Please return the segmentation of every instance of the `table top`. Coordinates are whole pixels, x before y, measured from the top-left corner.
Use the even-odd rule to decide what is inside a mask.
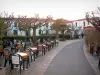
[[[53,43],[55,41],[50,41]]]
[[[39,44],[38,46],[44,46],[45,47],[47,45],[43,44]]]
[[[30,48],[34,51],[38,49],[36,47],[32,47]]]
[[[46,46],[44,43],[43,46]]]
[[[26,56],[27,54],[22,52],[18,52],[14,55]]]

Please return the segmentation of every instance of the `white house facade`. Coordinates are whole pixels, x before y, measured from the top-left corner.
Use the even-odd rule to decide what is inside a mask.
[[[77,19],[79,20],[74,20],[72,21],[71,30],[72,28],[71,35],[73,39],[74,37],[75,31],[77,31],[77,34],[80,35],[83,33],[84,29],[84,27],[91,26],[93,25],[90,23],[85,19]]]
[[[50,22],[46,25],[42,26],[38,26],[36,30],[36,36],[39,36],[43,34],[45,35],[47,32],[48,36],[50,34],[54,34],[55,33],[55,29],[54,31],[51,26],[52,26],[53,21],[51,22]],[[19,35],[20,36],[26,36],[26,35],[25,31],[20,31],[18,25],[19,24],[14,21],[16,20],[12,20],[11,25],[9,28],[9,30],[7,32],[7,36]],[[30,36],[34,35],[33,34],[33,29],[30,29]],[[39,32],[41,29],[41,33]]]

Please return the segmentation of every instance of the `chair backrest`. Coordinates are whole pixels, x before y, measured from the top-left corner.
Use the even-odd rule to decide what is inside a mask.
[[[29,56],[30,55],[30,51],[29,50],[25,50],[24,53],[28,54],[26,55]]]
[[[3,50],[3,48],[0,48],[0,52],[4,51]]]
[[[7,50],[5,50],[4,52],[4,56],[5,54],[6,56],[9,55],[9,51]]]
[[[18,55],[12,55],[12,64],[20,64],[20,61],[22,61],[21,57]]]
[[[29,55],[30,57],[30,51],[29,50],[25,50],[24,53],[28,54],[22,58],[27,59],[28,57]]]
[[[39,45],[37,48],[37,50],[43,50],[43,45]]]
[[[5,59],[8,59],[10,54],[8,49],[5,49],[4,51],[4,55]]]

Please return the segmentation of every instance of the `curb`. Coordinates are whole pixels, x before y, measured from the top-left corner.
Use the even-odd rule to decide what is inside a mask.
[[[83,50],[86,58],[88,61],[90,65],[94,71],[96,75],[100,75],[100,72],[98,66],[98,62],[99,62],[97,57],[95,57],[91,56],[91,55],[88,51],[88,49],[85,43],[83,46]]]

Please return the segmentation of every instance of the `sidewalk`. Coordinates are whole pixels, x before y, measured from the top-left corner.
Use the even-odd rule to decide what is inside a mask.
[[[59,51],[67,45],[71,44],[71,43],[79,40],[66,40],[68,41],[63,41],[59,43],[60,44],[49,51],[47,52],[45,56],[41,56],[41,55],[37,58],[35,62],[33,61],[30,65],[30,66],[27,71],[22,71],[21,75],[43,75],[46,70],[53,59],[58,53]],[[9,72],[7,72],[5,74],[5,69],[2,69],[0,72],[1,75],[19,75],[21,74],[17,71],[18,72],[14,71],[10,74]],[[9,71],[9,70],[8,69],[8,71]]]
[[[100,75],[100,72],[98,68],[98,64],[99,60],[97,56],[93,56],[89,53],[88,48],[86,45],[87,44],[84,44],[83,49],[85,55],[89,63],[93,69],[95,71],[96,75]]]

